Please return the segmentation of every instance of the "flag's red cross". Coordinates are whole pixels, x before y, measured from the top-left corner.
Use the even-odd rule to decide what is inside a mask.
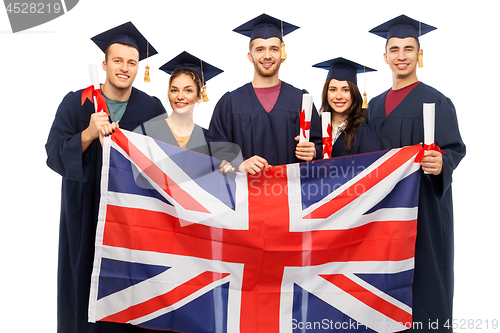
[[[221,260],[227,262],[244,263],[240,321],[240,332],[279,332],[280,292],[284,268],[292,266],[298,267],[303,266],[303,232],[290,232],[288,198],[284,195],[264,195],[256,186],[249,186],[249,230],[220,229],[198,224],[182,226],[178,218],[162,213],[143,210],[129,209],[121,207],[108,206],[103,245],[211,259],[212,242],[223,242]],[[354,230],[329,230],[309,231],[311,239],[311,256],[310,265],[319,265],[331,262],[364,261],[395,261],[413,258],[414,250],[408,240],[416,237],[415,224],[397,221],[371,222]],[[170,305],[211,282],[224,278],[227,274],[205,272],[168,293],[157,297],[136,306],[102,319],[106,321],[127,322]],[[411,315],[388,302],[341,274],[320,275],[325,279],[372,308],[401,323],[411,322]],[[355,194],[345,192],[334,200],[324,204],[303,220],[307,224],[307,218],[326,218],[356,198]],[[265,179],[271,188],[278,186],[284,190],[287,186],[286,166],[272,167]],[[151,164],[143,154],[144,162],[137,158],[139,150],[119,131],[111,137],[121,148],[134,157],[134,162]],[[395,169],[382,165],[376,177],[369,175],[358,181],[368,190]],[[413,149],[403,149],[390,158],[389,164],[401,165],[418,152],[418,146]],[[169,177],[163,174],[168,191],[176,191]],[[390,250],[387,249],[387,238],[392,238]],[[184,200],[188,201],[190,195],[182,193]],[[258,175],[248,180],[260,180]],[[213,239],[213,235],[220,235],[220,239]]]

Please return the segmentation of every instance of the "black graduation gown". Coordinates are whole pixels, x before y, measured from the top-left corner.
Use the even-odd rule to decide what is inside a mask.
[[[295,157],[295,152],[297,143],[294,139],[300,132],[300,122],[299,113],[302,107],[302,95],[306,92],[282,81],[279,95],[275,105],[269,113],[264,109],[257,96],[251,82],[231,92],[226,93],[218,102],[214,110],[208,131],[207,138],[209,142],[225,142],[236,143],[240,148],[244,160],[256,155],[265,158],[270,165],[279,165],[300,162],[304,162]],[[310,141],[316,143],[316,158],[322,158],[322,139],[320,118],[315,108],[313,108],[310,131]],[[231,156],[226,158],[222,153],[217,152],[221,159],[232,160]]]
[[[428,329],[429,320],[432,324],[439,320],[439,332],[453,331],[444,327],[447,322],[452,327],[452,308],[454,285],[453,262],[454,258],[453,213],[451,184],[453,171],[465,155],[466,149],[460,135],[455,109],[451,101],[435,89],[420,82],[397,107],[386,118],[385,111],[385,99],[388,91],[372,99],[368,111],[369,121],[375,128],[379,136],[383,149],[388,149],[423,143],[423,103],[435,103],[435,143],[448,154],[443,154],[443,170],[441,175],[426,175],[422,172],[420,188],[413,290],[413,323],[421,323],[424,331]]]
[[[100,186],[102,159],[102,148],[98,139],[94,140],[85,152],[81,153],[81,133],[89,124],[91,114],[95,112],[94,105],[88,100],[81,106],[81,90],[68,93],[59,106],[46,143],[47,165],[62,176],[62,187],[58,266],[57,327],[58,333],[118,332],[133,332],[142,330],[128,325],[101,322],[94,324],[88,323],[88,306],[91,276],[94,257],[95,235],[100,197]],[[166,112],[160,101],[133,87],[124,116],[120,122],[120,128],[132,130],[145,121],[158,115]]]
[[[352,145],[350,153],[346,148],[346,144],[344,132],[338,137],[333,146],[331,157],[337,157],[358,154],[373,152],[383,150],[379,140],[374,128],[370,124],[366,124],[366,123],[355,132],[355,140]]]
[[[157,140],[179,147],[179,145],[166,121],[169,115],[164,114],[154,118],[146,122],[134,130],[134,132],[143,134],[151,137]],[[205,138],[207,130],[195,124],[195,126],[187,143],[185,148],[194,151],[207,155],[209,155],[209,149]]]

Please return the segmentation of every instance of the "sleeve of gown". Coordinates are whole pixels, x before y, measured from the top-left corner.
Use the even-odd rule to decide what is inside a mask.
[[[81,136],[81,131],[78,126],[78,112],[83,111],[79,104],[80,102],[80,93],[69,92],[65,97],[59,106],[54,120],[45,146],[47,155],[47,165],[53,170],[68,179],[81,182],[85,182],[88,178],[90,172],[92,156],[92,150],[90,146],[82,155]]]
[[[433,179],[434,190],[439,197],[443,196],[452,183],[452,175],[454,170],[465,155],[466,151],[465,143],[464,145],[459,131],[458,122],[454,106],[450,99],[443,96],[436,105],[435,134],[435,143],[447,154],[442,154],[443,162],[442,172],[439,176],[429,175],[424,175]]]
[[[232,165],[237,168],[242,161],[240,150],[241,149],[234,144],[234,139],[232,126],[233,122],[231,109],[232,111],[230,95],[229,91],[219,100],[215,107],[206,136],[206,139],[210,146],[210,149],[213,156],[220,160],[230,161]]]
[[[359,147],[359,153],[366,153],[378,151],[382,150],[382,146],[375,130],[371,125],[365,124],[361,132],[362,136],[359,138],[360,142],[358,143]]]

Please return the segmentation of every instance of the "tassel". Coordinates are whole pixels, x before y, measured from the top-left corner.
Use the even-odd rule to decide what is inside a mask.
[[[149,71],[150,67],[148,66],[145,67],[146,69],[144,77],[144,82],[150,82],[150,76]]]
[[[281,53],[281,60],[285,60],[287,57],[287,55],[285,51],[285,44],[283,40],[283,21],[281,21]]]
[[[150,82],[150,76],[149,71],[150,67],[148,66],[149,54],[149,43],[147,40],[147,55],[146,60],[147,58],[147,64],[145,68],[144,82]]]
[[[423,51],[421,48],[418,52],[418,66],[419,68],[423,67]],[[421,33],[421,22],[419,22],[419,43],[420,45]]]
[[[287,57],[287,55],[285,51],[285,43],[282,42],[281,45],[281,60],[285,60]]]
[[[363,94],[363,98],[362,109],[366,109],[368,108],[367,95],[365,91]]]
[[[206,90],[206,86],[204,84],[202,87],[202,94],[203,102],[207,102],[209,101]]]
[[[421,50],[419,50],[418,55],[418,67],[421,67],[419,68],[423,67],[423,51]]]

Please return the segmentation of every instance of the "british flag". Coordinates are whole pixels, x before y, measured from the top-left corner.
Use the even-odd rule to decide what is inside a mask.
[[[397,332],[412,326],[411,291],[414,262],[420,165],[413,160],[421,147],[415,146],[368,154],[274,167],[255,176],[237,173],[220,174],[213,158],[158,142],[146,136],[119,130],[104,142],[101,198],[89,310],[89,321],[114,321],[155,329],[170,329],[182,332],[347,332]]]

